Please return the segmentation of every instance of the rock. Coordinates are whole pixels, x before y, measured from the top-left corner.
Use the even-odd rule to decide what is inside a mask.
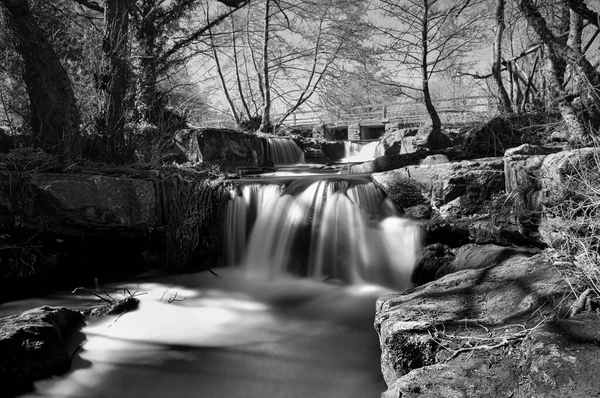
[[[313,163],[324,164],[329,163],[330,159],[329,157],[325,155],[324,151],[320,149],[310,148],[305,148],[304,151],[305,161],[308,163]]]
[[[174,138],[175,146],[177,150],[177,154],[174,161],[180,164],[190,162],[188,163],[194,164],[203,162],[203,156],[198,137],[201,132],[196,129],[183,129],[177,131]]]
[[[566,200],[585,200],[577,197],[574,193],[581,191],[579,185],[581,175],[592,175],[597,172],[600,149],[592,148],[579,149],[554,153],[547,155],[516,155],[504,157],[507,193],[511,197],[513,210],[520,232],[525,236],[541,237],[546,243],[551,244],[559,239],[561,231],[556,229],[557,223],[542,214],[544,208],[552,208],[562,203]]]
[[[344,167],[348,174],[357,174],[381,172],[397,169],[411,165],[417,165],[425,157],[428,152],[421,150],[411,153],[381,156],[375,159],[358,164],[352,164]]]
[[[346,147],[344,142],[338,141],[327,141],[321,143],[321,148],[323,152],[330,160],[335,161],[342,159],[346,156]]]
[[[70,367],[72,353],[67,351],[66,346],[67,340],[72,333],[83,325],[84,319],[81,313],[69,309],[44,306],[16,315],[0,319],[0,382],[3,394],[11,395],[17,393],[21,393],[32,387],[32,382],[38,379],[60,374],[66,372]]]
[[[386,130],[381,139],[381,144],[384,150],[384,155],[390,155],[411,153],[426,149],[435,150],[450,147],[451,143],[450,139],[442,132],[434,133],[431,127],[409,128],[403,128],[393,125],[387,125]]]
[[[518,123],[511,119],[503,117],[495,117],[484,125],[473,129],[467,133],[463,146],[465,152],[476,154],[482,157],[495,156],[499,156],[503,154],[506,149],[521,145],[523,143],[522,138],[522,134],[518,129]]]
[[[496,266],[509,258],[519,254],[527,256],[531,256],[540,252],[540,249],[534,248],[512,247],[506,247],[490,244],[484,245],[472,244],[468,244],[459,248],[455,252],[455,257],[452,261],[445,264],[438,269],[435,275],[435,280],[445,275],[462,270],[469,269],[478,269]]]
[[[469,360],[457,361],[447,364],[435,364],[419,368],[396,380],[381,398],[397,398],[480,397],[494,397],[528,398],[533,397],[561,397],[584,398],[594,396],[600,387],[596,370],[600,364],[600,350],[597,344],[600,340],[600,322],[595,314],[579,315],[572,319],[555,321],[541,326],[531,332],[530,336],[518,346],[510,345],[502,352],[487,351],[485,355],[475,352]]]
[[[436,243],[441,243],[453,247],[457,247],[466,244],[470,242],[469,229],[469,222],[448,222],[436,220],[422,225],[423,244],[426,246]]]
[[[427,146],[430,150],[436,150],[451,147],[452,143],[450,139],[441,131],[431,131],[426,138]]]
[[[494,266],[476,270],[469,269],[456,272],[401,294],[393,294],[381,297],[376,304],[375,328],[380,338],[382,372],[388,387],[385,397],[429,397],[452,396],[478,397],[487,392],[494,396],[499,392],[512,396],[507,388],[517,390],[521,385],[515,382],[515,374],[526,375],[519,367],[529,348],[517,351],[518,347],[508,342],[500,346],[509,350],[466,350],[464,354],[454,355],[449,351],[484,343],[494,345],[524,330],[521,326],[530,329],[555,310],[555,303],[543,308],[546,303],[560,302],[568,285],[554,266],[544,261],[541,255],[529,256],[518,254]],[[520,342],[527,334],[522,332]],[[496,338],[488,341],[482,339],[491,337]]]
[[[429,219],[432,214],[432,210],[431,206],[423,204],[417,204],[417,205],[406,208],[404,210],[403,216],[407,218],[414,219]]]
[[[441,243],[436,243],[425,247],[424,247],[417,256],[417,260],[411,278],[411,282],[417,285],[421,285],[434,280],[437,272],[440,268],[454,260],[455,256],[454,254],[448,246]]]
[[[431,165],[449,163],[449,158],[445,155],[439,154],[435,154],[437,155],[432,155],[428,156],[424,159],[419,162],[420,165]]]
[[[425,205],[429,203],[428,198],[422,194],[426,190],[421,183],[402,175],[398,175],[397,173],[389,174],[391,172],[373,174],[371,178],[372,178],[375,184],[382,188],[388,197],[395,203],[398,208],[403,209],[418,205]]]
[[[259,166],[263,164],[265,157],[263,147],[263,140],[255,135],[234,130],[218,129],[205,129],[199,131],[199,146],[203,156],[203,161],[208,162],[215,162],[229,169],[242,166]]]
[[[154,183],[149,180],[98,175],[78,174],[68,174],[38,173],[32,174],[25,187],[30,196],[28,212],[29,217],[37,219],[43,218],[45,223],[51,225],[57,230],[69,225],[81,228],[107,228],[139,230],[146,230],[157,225],[157,194]]]
[[[444,164],[409,166],[399,169],[373,174],[372,178],[400,208],[429,203],[442,206],[460,198],[451,205],[453,211],[446,211],[449,217],[457,218],[474,214],[488,212],[488,203],[494,196],[504,192],[504,176],[502,160],[493,158],[476,161],[466,161]],[[406,194],[400,194],[404,187],[410,187],[410,197],[413,202],[406,203]],[[420,188],[420,197],[415,191]]]

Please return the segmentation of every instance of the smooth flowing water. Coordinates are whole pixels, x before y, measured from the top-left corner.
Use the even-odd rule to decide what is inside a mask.
[[[146,278],[106,287],[112,292],[125,286],[140,293],[140,309],[119,317],[109,317],[88,324],[82,331],[86,340],[75,354],[72,369],[65,375],[36,383],[36,390],[25,397],[204,397],[359,398],[376,397],[386,389],[380,371],[378,338],[373,328],[374,302],[380,295],[407,289],[419,238],[415,226],[397,216],[395,207],[366,175],[318,175],[257,178],[237,181],[231,190],[224,230],[225,256],[229,267],[216,269],[219,277],[204,273]],[[0,312],[16,312],[39,305],[90,306],[90,297],[70,294],[58,294],[47,297],[4,304]],[[271,153],[285,153],[283,163],[295,163],[298,158],[278,149]],[[290,144],[276,141],[279,148]]]
[[[390,291],[373,285],[341,286],[320,283],[305,279],[286,278],[268,282],[262,279],[247,277],[239,268],[217,269],[219,278],[207,273],[163,277],[127,286],[142,291],[140,308],[119,318],[113,316],[88,325],[83,330],[87,340],[75,356],[72,368],[66,375],[37,382],[35,391],[23,396],[32,397],[80,398],[85,397],[244,397],[248,398],[281,397],[300,398],[377,397],[385,388],[379,368],[379,352],[377,336],[372,326],[374,311],[373,304],[376,297]],[[11,303],[12,309],[19,310],[38,304],[80,305],[83,297],[56,295],[33,302]]]
[[[384,154],[383,148],[379,140],[366,143],[346,141],[344,144],[345,146],[345,156],[342,160],[342,162],[361,162],[368,161],[380,156],[383,156]]]
[[[275,166],[298,164],[305,163],[304,153],[298,145],[292,140],[284,138],[267,138],[267,155],[269,160],[273,162]]]

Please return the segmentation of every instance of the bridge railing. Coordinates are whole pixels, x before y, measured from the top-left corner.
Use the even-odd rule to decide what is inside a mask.
[[[322,123],[329,124],[347,124],[351,123],[376,124],[407,121],[413,123],[426,122],[430,119],[424,104],[413,101],[399,102],[357,107],[344,110],[315,110],[295,112],[283,124],[289,126],[296,126],[313,125]],[[459,122],[462,118],[466,122],[484,120],[496,114],[495,100],[488,96],[470,96],[472,97],[451,98],[434,100],[434,105],[443,122]]]
[[[289,116],[282,124],[288,126],[312,126],[320,124],[341,125],[355,124],[356,123],[365,125],[372,124],[399,123],[414,124],[427,123],[430,119],[424,104],[413,101],[404,101],[356,107],[345,109],[318,109],[298,111]],[[494,98],[489,96],[472,96],[468,97],[437,99],[433,101],[442,123],[459,123],[483,121],[496,115],[497,109]],[[215,127],[225,126],[234,127],[233,119],[224,117],[202,123]],[[277,119],[277,114],[272,118]]]

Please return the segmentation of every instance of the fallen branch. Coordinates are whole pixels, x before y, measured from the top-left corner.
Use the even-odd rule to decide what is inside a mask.
[[[511,344],[522,342],[527,337],[537,328],[545,322],[545,318],[532,328],[528,329],[521,325],[508,325],[497,329],[503,330],[499,336],[493,336],[493,332],[481,325],[475,325],[481,327],[486,331],[487,337],[475,336],[461,336],[454,334],[448,334],[444,331],[440,332],[434,327],[435,333],[429,332],[432,339],[439,346],[450,352],[450,356],[444,360],[444,364],[454,359],[462,353],[473,353],[477,351],[489,351],[505,347]],[[463,347],[455,349],[451,348],[449,344],[442,341],[455,342],[460,341],[462,345],[470,345],[467,347]],[[513,332],[505,331],[508,328],[519,327],[523,330]]]

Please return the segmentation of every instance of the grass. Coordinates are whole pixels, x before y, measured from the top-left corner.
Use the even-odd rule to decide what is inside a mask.
[[[558,264],[573,293],[577,299],[574,308],[590,307],[589,300],[600,298],[600,148],[600,142],[595,141],[595,150],[587,156],[581,158],[577,165],[571,165],[569,172],[562,175],[560,187],[562,191],[562,200],[544,209],[545,221],[552,237],[549,242],[555,263]],[[571,311],[572,316],[579,311]]]

